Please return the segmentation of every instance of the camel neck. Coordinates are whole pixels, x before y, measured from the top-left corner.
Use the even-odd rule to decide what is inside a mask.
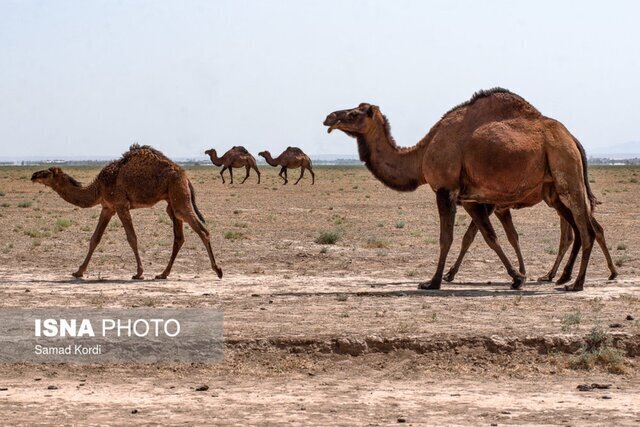
[[[209,155],[212,163],[216,166],[222,166],[222,158],[218,158],[217,154],[210,153]]]
[[[51,187],[52,189],[58,193],[64,200],[78,207],[86,208],[94,206],[99,203],[99,198],[98,183],[95,181],[87,186],[77,186],[66,180]]]
[[[375,177],[389,187],[398,191],[413,191],[419,186],[426,183],[422,170],[422,162],[426,143],[422,142],[411,148],[399,148],[395,143],[386,124],[380,123],[372,128],[365,134],[357,136],[360,158]]]
[[[280,159],[280,155],[278,158],[274,159],[271,155],[270,153],[265,153],[265,161],[271,166],[278,166],[279,164],[278,160]]]

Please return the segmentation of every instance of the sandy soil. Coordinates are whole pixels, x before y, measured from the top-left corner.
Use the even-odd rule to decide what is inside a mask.
[[[430,278],[437,259],[438,224],[433,193],[426,188],[405,195],[386,189],[361,168],[318,168],[315,187],[306,178],[297,187],[280,185],[274,169],[264,169],[263,184],[222,185],[213,167],[190,168],[198,203],[212,233],[214,252],[226,275],[221,282],[209,268],[204,248],[191,230],[168,281],[130,281],[136,267],[119,222],[112,222],[82,281],[69,276],[82,261],[100,209],[78,209],[66,203],[50,190],[28,182],[34,168],[0,168],[0,307],[213,307],[225,310],[225,362],[213,365],[163,364],[143,366],[0,365],[0,416],[18,423],[105,423],[246,424],[293,422],[315,424],[450,424],[631,424],[640,423],[638,359],[640,351],[639,205],[637,198],[639,168],[592,168],[591,184],[602,203],[596,210],[621,276],[610,282],[602,253],[595,248],[584,293],[564,293],[557,285],[532,281],[546,272],[553,261],[559,235],[557,215],[544,206],[513,212],[530,278],[523,291],[510,291],[508,276],[497,258],[480,239],[473,245],[454,283],[444,283],[442,291],[417,291],[417,282]],[[162,271],[172,249],[171,225],[161,206],[132,213],[148,279]],[[619,357],[584,366],[579,363],[594,329],[607,332],[607,345]],[[337,230],[342,238],[333,246],[313,242],[323,230]],[[451,263],[470,219],[460,211]],[[68,172],[87,183],[98,170],[72,167]],[[610,388],[580,391],[575,387],[587,383],[611,384]],[[210,388],[203,393],[194,390],[204,383]]]

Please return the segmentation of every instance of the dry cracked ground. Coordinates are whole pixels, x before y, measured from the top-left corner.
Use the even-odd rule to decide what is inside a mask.
[[[209,307],[224,310],[225,360],[217,364],[106,365],[102,366],[0,364],[0,412],[3,422],[14,424],[264,424],[293,423],[327,425],[449,424],[486,425],[496,424],[633,425],[640,424],[640,322],[639,233],[638,168],[591,168],[590,182],[601,202],[595,214],[605,228],[607,243],[621,275],[611,282],[600,248],[594,249],[584,293],[565,293],[555,284],[534,281],[548,270],[555,257],[559,235],[558,216],[545,205],[514,212],[529,279],[523,291],[511,291],[505,270],[481,239],[474,243],[454,283],[444,283],[442,291],[417,291],[418,282],[429,278],[436,265],[438,226],[434,195],[427,187],[405,195],[386,189],[363,168],[317,168],[316,186],[305,179],[297,186],[281,186],[275,170],[263,166],[263,184],[257,185],[253,176],[243,185],[222,185],[213,167],[188,168],[211,233],[214,251],[226,277],[220,281],[209,268],[205,250],[191,231],[168,281],[149,280],[163,269],[172,248],[171,225],[162,205],[132,213],[148,280],[130,281],[136,266],[119,222],[112,222],[82,281],[69,276],[82,261],[100,209],[79,209],[67,204],[49,189],[31,183],[28,179],[35,168],[0,168],[0,307]],[[459,211],[451,262],[470,219]],[[71,175],[88,183],[98,168],[69,168]],[[316,244],[319,236],[339,238],[335,244]]]

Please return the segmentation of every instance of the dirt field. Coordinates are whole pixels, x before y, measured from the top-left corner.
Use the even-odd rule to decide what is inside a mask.
[[[169,281],[149,280],[163,270],[171,252],[172,230],[163,205],[132,212],[148,281],[130,281],[136,265],[119,221],[111,223],[82,281],[70,277],[84,258],[100,209],[79,209],[66,203],[51,190],[28,181],[35,168],[0,167],[0,307],[216,307],[225,311],[225,362],[213,365],[166,364],[147,366],[0,365],[0,414],[3,423],[115,423],[232,424],[293,423],[357,425],[416,424],[595,424],[638,425],[640,421],[640,263],[639,256],[640,168],[591,168],[591,185],[601,202],[596,211],[621,276],[611,282],[601,249],[594,247],[584,293],[566,293],[554,284],[535,282],[553,263],[559,238],[559,221],[555,212],[543,205],[513,213],[530,279],[521,292],[509,290],[510,279],[494,253],[478,237],[453,283],[443,283],[442,291],[417,291],[417,283],[431,278],[438,256],[438,224],[434,194],[426,186],[413,193],[398,193],[385,188],[363,168],[316,168],[316,186],[306,178],[297,186],[281,186],[276,169],[263,166],[263,184],[257,185],[253,176],[243,185],[222,185],[216,167],[189,168],[199,206],[212,233],[214,253],[226,276],[220,281],[210,269],[205,249],[190,229]],[[447,264],[453,263],[469,219],[461,209],[457,216],[456,239]],[[67,172],[86,184],[97,174],[98,169],[68,168]],[[340,236],[336,244],[318,244],[314,242],[324,230]],[[578,384],[611,384],[610,388],[578,391]],[[515,259],[500,229],[502,246]],[[207,392],[194,391],[200,385],[209,385]]]

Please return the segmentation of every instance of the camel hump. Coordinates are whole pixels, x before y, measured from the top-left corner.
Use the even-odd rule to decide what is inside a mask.
[[[130,146],[129,151],[122,155],[123,160],[129,158],[134,155],[142,154],[146,152],[150,153],[161,159],[165,160],[169,160],[168,157],[158,150],[148,145],[140,145],[137,143],[135,143]]]
[[[231,148],[233,149],[231,150],[235,150],[245,154],[249,154],[248,150],[245,147],[241,146],[235,146]]]
[[[291,147],[287,147],[287,151],[289,151],[298,154],[304,154],[304,152],[299,148],[297,147],[293,147],[289,146]]]
[[[470,99],[452,108],[443,115],[443,118],[450,114],[462,109],[475,107],[479,100],[490,98],[495,100],[488,108],[486,104],[479,108],[484,109],[489,108],[495,110],[494,115],[508,116],[519,115],[534,116],[536,117],[542,114],[527,101],[520,96],[502,87],[495,87],[487,90],[480,90],[474,93]]]

